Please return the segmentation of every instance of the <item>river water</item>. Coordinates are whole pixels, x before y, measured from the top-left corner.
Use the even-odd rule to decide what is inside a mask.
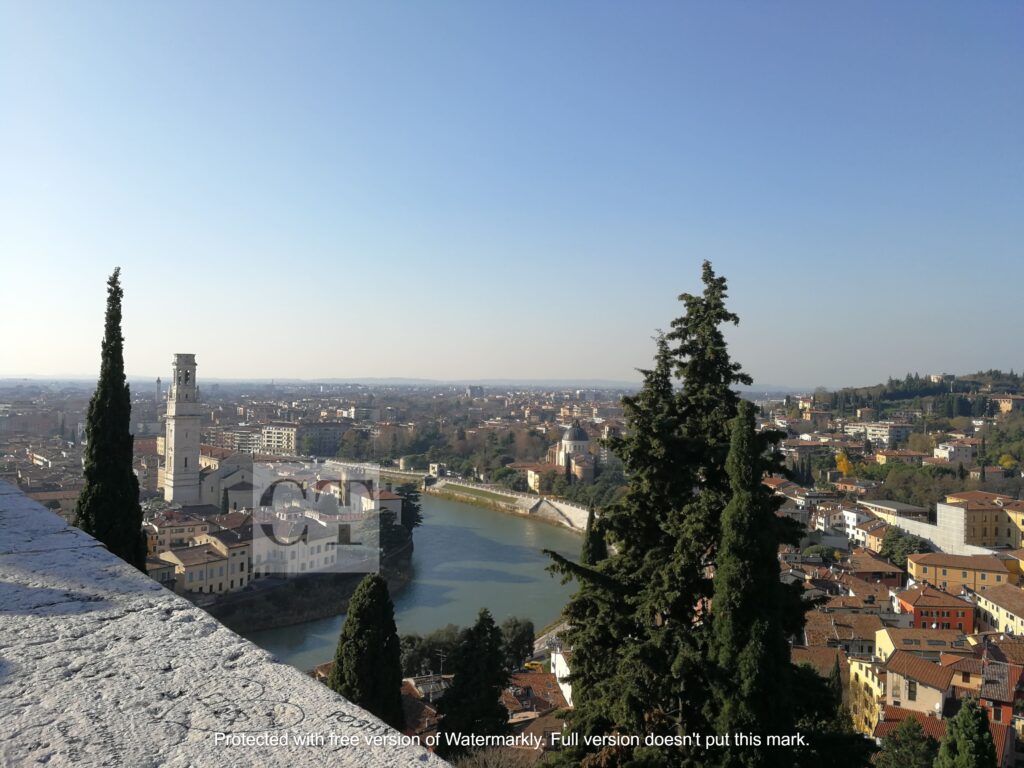
[[[545,570],[550,560],[540,550],[547,548],[576,560],[582,537],[564,528],[524,517],[498,512],[425,494],[421,497],[424,522],[414,533],[413,578],[394,598],[398,632],[426,634],[450,623],[463,626],[473,623],[480,608],[487,607],[498,623],[513,615],[531,619],[537,630],[556,619],[575,587],[573,583],[563,585]],[[249,640],[304,671],[333,658],[344,616],[337,616],[302,624],[248,633]]]

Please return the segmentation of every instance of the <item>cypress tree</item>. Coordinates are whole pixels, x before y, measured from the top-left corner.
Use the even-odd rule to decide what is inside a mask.
[[[908,717],[901,721],[895,730],[883,738],[880,751],[874,757],[874,768],[932,768],[938,751],[938,743],[927,734],[916,718]]]
[[[777,553],[781,537],[776,516],[777,498],[760,482],[769,463],[765,459],[767,435],[755,433],[754,405],[742,400],[732,424],[732,439],[726,467],[733,494],[721,517],[722,537],[717,556],[711,612],[710,657],[716,668],[714,677],[715,727],[719,734],[745,733],[786,734],[793,730],[790,652],[785,629],[784,607],[787,601],[785,588],[779,580]],[[721,753],[723,766],[754,766],[778,763],[779,752],[756,747],[733,747]],[[785,754],[782,764],[791,765],[793,756]]]
[[[394,611],[386,581],[379,574],[368,574],[359,584],[349,603],[346,619],[339,639],[334,662],[328,681],[328,686],[354,703],[366,709],[396,729],[404,728],[404,717],[401,699],[401,649],[394,619]]]
[[[946,733],[940,745],[937,759],[934,764],[935,768],[993,768],[997,765],[994,744],[990,731],[986,712],[978,704],[977,699],[969,698],[963,702],[959,711],[953,718],[947,720]]]
[[[130,431],[131,402],[130,393],[124,370],[123,349],[124,341],[121,328],[123,291],[119,281],[120,268],[116,268],[108,280],[105,330],[101,348],[101,366],[97,387],[90,401],[87,414],[87,442],[84,454],[84,485],[78,500],[75,525],[104,543],[110,551],[145,572],[146,546],[142,525],[138,480],[133,471],[133,437]]]
[[[835,699],[837,711],[838,712],[843,710],[843,690],[842,677],[838,654],[837,653],[829,678],[829,687]]]
[[[607,547],[602,533],[597,523],[595,510],[592,504],[588,510],[588,517],[581,550],[580,563],[584,565],[592,566],[599,562],[607,557]]]
[[[508,732],[508,713],[499,699],[508,682],[508,674],[505,667],[503,636],[488,610],[482,609],[475,624],[461,633],[458,643],[452,653],[452,684],[439,703],[439,712],[442,716],[438,729],[440,741],[436,751],[442,757],[449,758],[464,754],[466,749],[457,744],[448,744],[449,735],[454,739],[461,735],[502,735]]]

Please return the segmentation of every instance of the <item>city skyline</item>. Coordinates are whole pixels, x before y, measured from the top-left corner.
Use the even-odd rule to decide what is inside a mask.
[[[234,4],[83,8],[0,3],[0,255],[5,273],[0,300],[18,330],[0,339],[0,378],[25,376],[93,378],[97,370],[106,277],[122,266],[126,368],[133,378],[162,376],[174,351],[195,352],[208,379],[636,380],[653,356],[653,334],[683,312],[676,295],[700,290],[700,263],[706,257],[729,282],[729,306],[742,320],[726,336],[735,357],[761,386],[869,385],[914,370],[922,373],[1024,368],[993,319],[1017,301],[1024,202],[1019,131],[1024,115],[1024,52],[1014,34],[1024,19],[1021,6],[869,3],[847,8],[794,3],[781,7],[651,5],[643,15],[606,3],[480,7],[454,3],[395,9],[375,4],[268,6]]]

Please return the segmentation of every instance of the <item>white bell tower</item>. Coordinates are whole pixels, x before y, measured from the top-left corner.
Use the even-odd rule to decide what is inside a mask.
[[[200,451],[200,415],[199,392],[196,382],[196,363],[194,354],[175,354],[173,361],[173,371],[167,399],[165,449],[165,464],[164,487],[165,500],[186,504],[198,504],[200,499],[199,457]]]

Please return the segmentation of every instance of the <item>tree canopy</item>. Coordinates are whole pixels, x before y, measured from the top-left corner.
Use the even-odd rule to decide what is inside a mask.
[[[754,667],[762,662],[774,667],[783,680],[790,671],[787,636],[801,631],[804,608],[795,589],[780,586],[775,555],[778,542],[795,540],[795,524],[774,514],[776,502],[759,483],[766,467],[779,468],[777,457],[762,455],[769,437],[752,434],[752,411],[745,406],[739,425],[740,398],[735,388],[751,380],[729,356],[722,327],[739,321],[725,306],[726,282],[704,263],[702,294],[682,294],[684,314],[672,322],[670,333],[658,336],[654,365],[644,372],[641,391],[622,400],[627,431],[607,443],[621,461],[628,484],[621,498],[602,509],[600,525],[608,545],[608,557],[592,564],[574,563],[550,551],[553,571],[580,584],[563,613],[569,626],[561,639],[573,649],[571,729],[585,737],[615,734],[681,736],[756,719],[765,706],[753,693],[766,682]],[[580,746],[563,750],[548,759],[556,765],[666,766],[718,760],[694,748]],[[827,711],[820,713],[794,705],[793,712],[765,711],[758,732],[802,718],[824,736],[835,721],[836,706],[826,688],[819,699]],[[763,598],[764,604],[754,604],[743,595],[748,591]],[[821,760],[820,749],[807,751],[808,760]],[[715,603],[722,621],[715,630]]]
[[[394,610],[385,579],[377,574],[368,574],[360,583],[350,601],[335,655],[335,662],[328,679],[328,686],[354,703],[366,709],[393,727],[399,729],[404,728],[404,717],[401,699],[401,649],[394,619]]]
[[[995,749],[989,726],[987,714],[974,698],[967,698],[963,703],[955,716],[946,721],[946,733],[939,747],[938,755],[934,764],[934,768],[994,768],[996,761]]]
[[[125,374],[123,354],[124,341],[121,328],[123,292],[117,267],[108,280],[104,338],[101,347],[101,363],[98,384],[89,404],[87,415],[87,442],[84,453],[84,484],[78,500],[75,525],[104,543],[110,551],[145,572],[146,544],[143,532],[138,480],[133,470],[133,437],[130,431],[131,411],[131,396]]]

